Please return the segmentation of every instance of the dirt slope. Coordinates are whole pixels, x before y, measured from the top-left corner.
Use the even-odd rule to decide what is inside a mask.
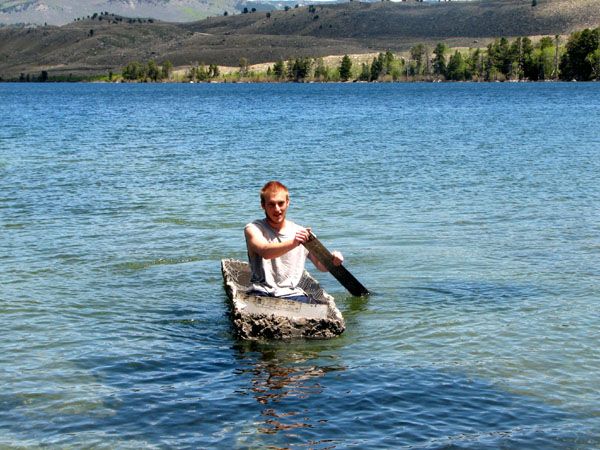
[[[130,61],[170,60],[176,67],[200,62],[235,66],[243,56],[252,64],[303,56],[315,57],[348,53],[371,53],[384,50],[403,51],[418,43],[433,45],[441,41],[453,46],[482,46],[496,37],[504,37],[567,34],[582,28],[600,26],[600,8],[598,0],[538,0],[538,5],[532,8],[530,0],[483,0],[471,2],[418,3],[414,2],[394,3],[390,2],[334,4],[272,12],[269,17],[265,12],[210,18],[199,22],[181,23],[134,21],[106,15],[102,20],[77,21],[61,27],[46,26],[33,29],[0,28],[0,77],[7,79],[23,73],[39,74],[40,70],[48,70],[51,74],[94,74],[120,71]]]

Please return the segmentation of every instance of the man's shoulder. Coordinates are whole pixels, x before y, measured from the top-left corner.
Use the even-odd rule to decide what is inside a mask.
[[[246,228],[252,226],[263,227],[265,224],[265,219],[257,219],[253,221],[246,224],[245,227]]]
[[[265,219],[257,219],[251,222],[250,222],[245,225],[244,230],[246,231],[250,229],[257,229],[261,231],[262,232],[265,228]]]

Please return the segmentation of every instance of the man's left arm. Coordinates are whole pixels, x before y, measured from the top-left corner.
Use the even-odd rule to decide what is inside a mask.
[[[322,272],[326,272],[328,271],[327,267],[322,264],[312,253],[308,253],[308,257],[318,270]],[[332,261],[334,266],[340,266],[343,262],[344,259],[342,253],[338,251],[333,251],[332,254],[333,258]]]

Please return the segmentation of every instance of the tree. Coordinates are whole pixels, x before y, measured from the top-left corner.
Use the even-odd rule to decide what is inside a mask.
[[[351,75],[352,63],[352,62],[350,58],[346,53],[342,59],[339,68],[340,79],[343,81],[348,81]]]
[[[158,81],[160,75],[160,71],[158,66],[154,60],[150,60],[147,64],[147,68],[146,73],[149,79],[153,81]]]
[[[433,52],[434,56],[433,61],[433,74],[440,76],[446,76],[446,60],[445,53],[447,50],[447,46],[443,43],[438,43],[435,48]]]
[[[368,81],[370,80],[371,72],[370,65],[366,63],[362,63],[361,68],[361,72],[359,76],[359,80],[362,81]]]
[[[296,58],[294,62],[292,72],[293,70],[293,79],[296,81],[301,81],[309,77],[312,66],[312,62],[311,58]]]
[[[278,79],[280,79],[284,78],[285,74],[285,65],[284,61],[280,59],[280,60],[276,61],[273,66],[273,72],[274,76]]]
[[[600,79],[600,48],[598,48],[593,52],[586,57],[586,61],[590,64],[591,68],[591,78],[596,80]]]
[[[191,81],[195,81],[196,77],[196,67],[194,66],[192,66],[187,73],[187,78]]]
[[[488,57],[487,63],[488,69],[488,73],[497,72],[504,74],[506,76],[510,73],[512,65],[512,56],[510,46],[508,40],[503,37],[498,40],[497,38],[492,44],[489,44],[487,49]]]
[[[316,61],[316,66],[314,72],[314,78],[319,81],[323,81],[327,79],[327,69],[324,64],[323,58],[318,58]]]
[[[464,81],[466,78],[466,70],[467,66],[461,54],[457,49],[454,54],[450,57],[447,68],[446,73],[446,78],[457,81]]]
[[[467,78],[473,80],[473,79],[480,80],[483,75],[483,56],[481,51],[478,47],[477,49],[469,51],[469,54],[465,60],[466,66],[466,72],[465,74]]]
[[[162,64],[161,73],[161,78],[164,79],[168,79],[170,78],[172,73],[173,65],[169,60],[167,60]]]
[[[591,80],[593,73],[592,65],[588,56],[596,51],[600,46],[600,28],[593,30],[587,28],[582,31],[571,34],[566,46],[566,52],[563,56],[560,67],[561,72],[564,79],[576,79],[582,81]]]
[[[207,81],[209,78],[209,71],[204,64],[205,63],[200,63],[196,69],[196,79],[199,81]]]
[[[220,71],[218,65],[216,64],[210,64],[208,74],[210,78],[215,78],[219,76],[220,75]]]
[[[394,55],[391,51],[387,50],[383,56],[383,62],[384,74],[389,74],[392,72],[395,59]]]
[[[374,58],[371,64],[370,75],[370,81],[376,81],[381,77],[379,76],[385,75],[384,69],[384,58],[382,53],[380,53],[377,58]]]
[[[289,59],[286,64],[285,71],[285,78],[289,79],[290,80],[294,79],[294,63],[295,63],[293,59]]]
[[[248,70],[248,62],[247,58],[243,57],[239,59],[239,64],[240,72],[239,70],[240,75],[244,76],[247,74]]]
[[[415,75],[421,75],[423,72],[423,67],[425,51],[425,46],[422,44],[418,44],[411,48],[410,51],[411,58],[415,63]]]
[[[548,47],[552,48],[554,45],[553,39],[549,36],[545,36],[541,38],[538,44],[539,48],[543,50],[544,49]]]
[[[135,61],[130,63],[123,69],[122,73],[123,79],[132,81],[145,78],[145,69],[140,62]]]

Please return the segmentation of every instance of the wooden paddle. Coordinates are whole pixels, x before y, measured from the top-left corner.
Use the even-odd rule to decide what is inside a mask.
[[[336,267],[333,263],[333,255],[319,240],[311,231],[310,233],[309,240],[303,244],[308,249],[310,253],[316,257],[318,261],[322,263],[335,278],[354,296],[361,296],[368,295],[369,291],[342,265]]]

